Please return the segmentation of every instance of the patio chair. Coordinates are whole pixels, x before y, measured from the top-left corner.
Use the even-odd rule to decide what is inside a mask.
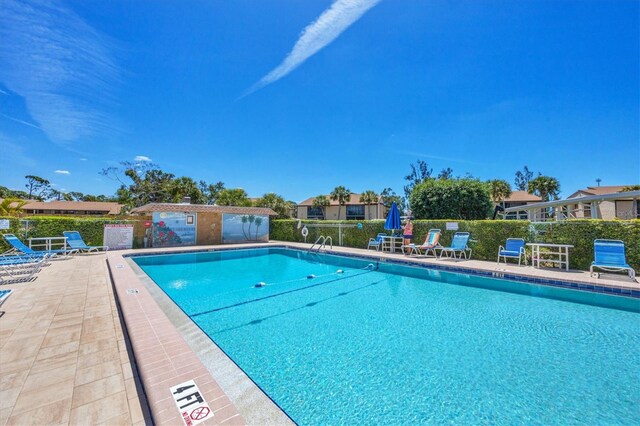
[[[63,234],[67,239],[67,245],[73,249],[75,249],[81,252],[86,252],[88,253],[101,250],[106,251],[110,248],[107,246],[90,246],[85,243],[82,237],[78,231],[64,231]]]
[[[471,258],[472,250],[468,245],[470,234],[469,232],[456,232],[451,243],[450,247],[441,247],[440,260],[446,254],[447,257],[450,257],[462,259],[462,255],[467,260]],[[467,251],[469,254],[467,257]]]
[[[377,234],[376,238],[370,238],[368,244],[367,249],[373,247],[378,251],[381,249],[384,237],[387,236],[385,233],[381,233]]]
[[[436,249],[442,248],[439,243],[439,239],[441,235],[441,229],[430,229],[426,235],[424,243],[421,245],[417,245],[413,243],[403,246],[403,252],[407,247],[409,250],[408,255],[422,255],[427,256],[430,251],[432,251],[434,257],[437,257]]]
[[[520,267],[523,257],[526,265],[525,240],[520,238],[508,238],[504,247],[499,245],[498,262],[499,264],[502,257],[507,264],[507,258],[518,259],[518,264]]]
[[[594,276],[594,267],[609,272],[614,272],[627,271],[630,278],[635,279],[635,270],[626,263],[625,246],[623,241],[618,240],[596,239],[594,242],[594,258],[595,258],[590,267],[590,274]],[[595,273],[599,279],[599,273]]]
[[[64,255],[65,257],[74,254],[79,251],[76,249],[62,249],[50,250],[36,251],[26,245],[18,238],[12,234],[4,234],[3,236],[8,243],[12,246],[12,252],[18,253],[29,256],[34,257],[41,257],[45,256],[50,257],[54,257],[58,255]]]

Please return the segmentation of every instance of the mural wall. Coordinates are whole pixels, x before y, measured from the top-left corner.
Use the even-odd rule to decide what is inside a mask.
[[[269,237],[269,216],[264,215],[223,214],[223,226],[222,239],[223,243],[238,243],[243,242],[268,241]]]
[[[154,212],[152,216],[153,225],[152,232],[152,247],[192,246],[196,244],[196,227],[197,215],[193,213],[163,212]]]

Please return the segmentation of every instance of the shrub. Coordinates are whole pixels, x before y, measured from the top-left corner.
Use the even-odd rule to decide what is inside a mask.
[[[469,246],[473,249],[473,258],[479,260],[496,261],[499,246],[504,244],[507,238],[523,238],[528,242],[542,242],[575,245],[570,251],[570,268],[587,270],[593,259],[593,241],[598,238],[617,239],[625,242],[628,263],[640,273],[640,220],[613,220],[609,221],[590,219],[550,223],[532,224],[527,221],[505,220],[487,220],[457,221],[460,231],[470,232],[472,241]],[[355,227],[345,228],[343,234],[343,245],[347,247],[366,248],[369,238],[375,237],[377,233],[384,232],[384,221],[340,221],[346,225],[355,225],[362,222],[362,230]],[[447,220],[415,220],[414,225],[415,243],[422,244],[429,229],[442,229],[441,245],[449,245],[455,232],[446,230]],[[270,238],[274,240],[300,242],[305,241],[297,227],[298,220],[274,220],[271,225]],[[302,221],[302,223],[321,225],[317,227],[309,227],[308,243],[313,243],[319,235],[332,235],[334,245],[338,245],[338,228],[322,227],[323,224],[336,224],[341,222],[335,221]]]
[[[410,207],[416,219],[437,219],[476,220],[487,219],[493,206],[490,198],[488,185],[476,179],[462,178],[464,179],[429,179],[417,185],[410,194]]]

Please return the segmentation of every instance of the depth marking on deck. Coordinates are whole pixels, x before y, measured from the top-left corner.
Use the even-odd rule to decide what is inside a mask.
[[[193,379],[169,388],[171,392],[182,419],[186,426],[190,426],[195,425],[213,417],[214,413],[208,405]]]

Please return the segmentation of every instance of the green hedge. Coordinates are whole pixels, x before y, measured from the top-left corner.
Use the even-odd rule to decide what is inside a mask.
[[[13,233],[27,243],[26,238],[44,237],[63,236],[63,231],[74,230],[79,231],[87,245],[102,245],[103,239],[104,224],[113,224],[132,223],[136,226],[143,226],[140,221],[130,220],[116,220],[109,218],[64,217],[50,216],[34,216],[21,218],[9,217],[0,217],[0,219],[10,219],[10,230],[0,230],[1,233]],[[10,248],[4,239],[0,238],[0,252]],[[30,222],[28,231],[26,236],[24,226],[20,225],[20,220],[29,220]],[[142,242],[140,238],[134,237],[134,247],[142,247]]]
[[[528,242],[564,243],[574,245],[570,252],[570,268],[587,270],[593,259],[593,241],[598,238],[617,239],[624,241],[627,249],[627,260],[636,271],[640,271],[640,220],[623,221],[619,220],[608,221],[589,219],[554,223],[532,224],[527,221],[499,220],[457,221],[460,231],[471,232],[473,259],[496,261],[499,246],[504,244],[507,238],[523,238]],[[343,245],[349,247],[366,248],[369,238],[375,237],[377,233],[384,232],[384,221],[340,221],[347,225],[363,224],[362,230],[354,227],[343,229],[344,238]],[[298,220],[275,220],[271,222],[270,237],[273,240],[301,242],[305,241],[297,227]],[[442,230],[441,244],[448,245],[456,231],[446,231],[446,224],[449,220],[415,220],[414,225],[415,243],[422,243],[429,229],[437,228]],[[335,246],[338,245],[338,228],[310,227],[307,243],[312,243],[320,235],[331,235]],[[337,221],[315,221],[303,220],[302,223],[311,223],[317,225],[341,223]]]

